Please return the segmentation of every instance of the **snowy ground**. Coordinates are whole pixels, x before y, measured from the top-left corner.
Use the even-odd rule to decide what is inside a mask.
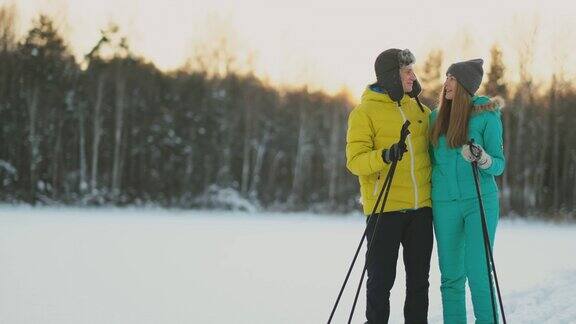
[[[124,209],[61,209],[0,206],[0,323],[18,324],[139,323],[284,323],[288,324],[324,323],[327,319],[364,226],[363,218],[357,215],[339,218],[301,214],[268,214],[250,215],[238,213]],[[503,221],[497,231],[495,258],[509,323],[576,323],[576,225],[554,225],[537,222]],[[431,278],[430,323],[441,323],[438,268],[434,251]],[[392,294],[391,323],[402,323],[402,310],[404,281],[402,262],[398,262],[398,278]],[[353,294],[360,272],[355,272],[333,323],[345,323],[352,303]],[[353,323],[363,323],[364,297],[363,290]]]

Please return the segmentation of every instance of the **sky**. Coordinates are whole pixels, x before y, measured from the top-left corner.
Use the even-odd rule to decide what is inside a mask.
[[[445,50],[445,69],[449,63],[459,60],[481,57],[488,61],[490,46],[497,41],[503,49],[505,62],[510,65],[509,80],[517,79],[517,55],[521,42],[534,35],[535,49],[533,68],[535,75],[544,79],[551,75],[551,71],[562,68],[569,78],[575,75],[576,59],[568,55],[571,48],[576,48],[576,4],[569,0],[523,1],[486,0],[471,4],[460,1],[381,1],[298,0],[288,1],[266,0],[165,0],[161,1],[107,0],[0,0],[0,4],[15,3],[19,14],[19,30],[23,33],[28,29],[33,18],[42,12],[54,17],[76,55],[80,57],[91,49],[99,38],[99,30],[114,22],[128,38],[133,51],[145,57],[165,71],[181,67],[194,53],[194,48],[209,43],[217,35],[226,34],[231,41],[231,47],[241,65],[252,67],[258,75],[274,84],[285,85],[306,85],[331,92],[338,92],[345,86],[353,96],[358,96],[366,85],[374,81],[373,61],[380,52],[390,47],[409,48],[415,53],[419,65],[432,48]],[[532,34],[531,30],[534,25],[538,25],[538,33]]]

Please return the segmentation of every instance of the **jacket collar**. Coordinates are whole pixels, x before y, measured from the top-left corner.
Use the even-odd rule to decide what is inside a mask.
[[[396,103],[387,93],[383,92],[375,91],[379,89],[368,86],[365,90],[362,96],[362,102],[369,101],[376,101],[388,104],[392,104],[396,105]],[[411,98],[405,93],[400,101],[401,105],[409,103]]]

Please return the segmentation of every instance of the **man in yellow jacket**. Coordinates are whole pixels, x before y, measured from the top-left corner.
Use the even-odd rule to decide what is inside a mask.
[[[376,214],[367,219],[367,242],[372,242],[370,255],[367,261],[367,299],[366,316],[369,324],[388,323],[390,309],[389,302],[390,291],[394,283],[399,246],[403,245],[403,258],[406,271],[406,298],[404,306],[405,323],[427,323],[429,275],[430,263],[433,241],[431,201],[430,196],[431,165],[429,156],[428,123],[429,108],[421,104],[417,96],[422,91],[413,69],[414,57],[409,50],[389,49],[377,56],[375,67],[377,82],[367,87],[362,96],[361,102],[349,115],[346,147],[347,167],[359,180],[364,214],[370,216],[376,206]],[[384,211],[380,213],[382,204],[374,206],[390,167],[395,160],[397,165]],[[406,120],[410,121],[410,133],[404,145],[399,143],[401,127]]]

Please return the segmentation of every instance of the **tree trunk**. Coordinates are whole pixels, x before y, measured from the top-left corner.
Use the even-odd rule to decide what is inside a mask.
[[[552,130],[553,134],[552,145],[552,155],[551,166],[552,170],[551,174],[552,182],[552,211],[555,213],[560,210],[561,197],[560,186],[561,181],[560,177],[562,176],[561,171],[561,164],[560,145],[561,137],[560,139],[561,124],[559,116],[557,114],[553,114],[554,126]]]
[[[573,166],[576,166],[576,150],[572,150],[571,155],[572,164],[573,180],[570,182],[568,182],[568,186],[570,186],[570,189],[572,193],[572,202],[571,209],[573,212],[576,208],[576,191],[573,187],[576,182],[576,168]]]
[[[100,115],[104,92],[104,77],[105,76],[101,75],[98,80],[97,92],[96,103],[94,109],[94,134],[92,152],[92,163],[91,186],[91,191],[95,195],[98,187],[97,179],[98,181],[98,167],[99,149],[100,139],[102,131],[101,126],[101,119]]]
[[[118,75],[116,85],[116,114],[115,141],[113,161],[112,184],[112,193],[115,198],[116,199],[120,193],[121,187],[121,152],[123,128],[123,118],[125,102],[125,79]]]
[[[79,190],[82,197],[84,195],[88,186],[87,185],[86,150],[86,139],[85,124],[84,105],[80,103],[78,105],[78,112],[79,134],[79,149],[80,167]]]
[[[192,177],[194,170],[194,159],[193,148],[189,147],[188,146],[186,150],[187,152],[185,164],[185,172],[182,193],[186,194],[190,192],[189,186],[193,185],[193,181]]]
[[[513,189],[513,192],[517,192],[516,199],[514,199],[515,209],[522,215],[524,215],[526,202],[529,198],[529,193],[526,187],[526,178],[528,175],[527,165],[516,162],[514,164],[514,168],[515,186],[516,190]],[[517,108],[517,119],[515,139],[515,145],[514,156],[522,156],[522,152],[525,151],[523,139],[525,126],[525,113],[526,108],[525,101],[521,93],[520,104]]]
[[[575,190],[571,187],[576,183],[575,179],[571,181],[573,178],[573,170],[572,171],[570,163],[572,158],[572,152],[569,146],[565,144],[564,149],[563,160],[562,164],[563,176],[560,180],[561,187],[560,192],[562,205],[561,207],[568,209],[570,206],[570,202],[571,198],[569,193]],[[576,167],[573,165],[572,170]]]
[[[504,129],[504,149],[505,157],[507,161],[507,165],[504,173],[502,177],[502,202],[503,214],[509,213],[511,208],[511,182],[508,180],[512,172],[510,167],[511,147],[512,146],[510,132],[511,134],[511,123],[510,121],[511,115],[509,110],[505,110],[503,115]]]
[[[35,205],[36,201],[37,172],[37,164],[40,158],[39,145],[39,139],[37,134],[36,123],[36,118],[39,95],[39,90],[38,86],[34,86],[31,93],[28,97],[29,119],[29,138],[28,138],[30,145],[30,161],[29,165],[30,175],[30,195],[29,199],[31,204]]]
[[[281,161],[285,155],[283,151],[277,151],[273,158],[271,166],[269,171],[268,176],[266,187],[266,193],[272,196],[270,200],[275,199],[276,193],[278,192],[277,188],[280,186],[277,183],[276,177],[279,173],[279,166]]]
[[[56,108],[58,112],[56,115],[57,122],[56,120],[57,127],[56,130],[56,141],[52,157],[52,171],[51,169],[52,177],[52,196],[55,200],[57,198],[59,187],[59,173],[61,156],[62,138],[62,131],[64,123],[64,119],[61,112],[63,110],[60,108]]]
[[[241,180],[241,193],[245,198],[248,193],[250,178],[250,154],[252,143],[251,144],[252,136],[252,104],[247,102],[245,110],[245,133],[243,147],[242,177]]]
[[[254,200],[257,200],[259,187],[261,180],[261,172],[265,153],[267,150],[269,140],[271,136],[267,127],[264,131],[263,137],[260,142],[256,147],[253,170],[252,175],[252,180],[249,191],[249,197]]]
[[[329,168],[328,173],[328,197],[329,203],[331,207],[336,207],[336,202],[338,173],[338,164],[339,158],[338,153],[340,152],[339,147],[339,141],[341,129],[340,118],[340,110],[330,112],[332,113],[332,123],[329,148],[328,163]]]
[[[300,204],[304,188],[304,180],[305,174],[304,170],[306,157],[308,152],[307,146],[308,134],[305,112],[303,108],[301,108],[300,115],[300,126],[297,145],[297,150],[295,158],[293,173],[293,178],[292,189],[291,194],[289,199],[289,203],[295,205]]]

